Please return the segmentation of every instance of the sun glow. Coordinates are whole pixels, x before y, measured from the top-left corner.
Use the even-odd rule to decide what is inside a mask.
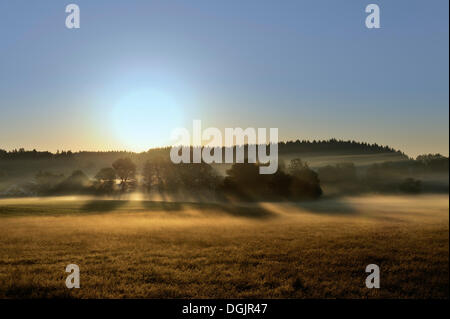
[[[128,150],[140,152],[145,151],[152,147],[157,147],[170,145],[170,134],[173,129],[182,126],[183,110],[173,98],[159,91],[149,89],[133,91],[122,97],[113,107],[111,111],[111,121],[112,129],[119,143]]]

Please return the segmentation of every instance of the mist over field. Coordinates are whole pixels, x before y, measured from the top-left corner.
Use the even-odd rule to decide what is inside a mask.
[[[448,298],[448,233],[448,195],[422,195],[417,196],[375,196],[353,197],[296,203],[276,203],[272,202],[224,204],[103,200],[71,197],[38,199],[0,199],[0,298],[66,297],[85,298],[99,297],[114,298],[398,298]],[[72,263],[79,264],[81,271],[81,289],[69,290],[64,286],[65,266]],[[372,263],[378,264],[382,272],[382,289],[366,289],[365,284],[365,266]]]

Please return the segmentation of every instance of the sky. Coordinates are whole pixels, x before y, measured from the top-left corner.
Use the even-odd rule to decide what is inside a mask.
[[[337,138],[389,145],[411,156],[426,153],[449,154],[449,24],[447,0],[424,1],[322,0],[293,1],[235,0],[220,1],[194,0],[101,1],[97,0],[52,1],[0,0],[0,149],[77,150],[126,150],[140,151],[170,143],[170,131],[179,126],[192,130],[192,120],[201,120],[203,128],[216,127],[222,130],[227,127],[278,127],[280,140]],[[365,7],[371,3],[379,4],[381,29],[367,29]],[[65,25],[67,14],[64,9],[71,2],[80,7],[80,29],[68,29]]]

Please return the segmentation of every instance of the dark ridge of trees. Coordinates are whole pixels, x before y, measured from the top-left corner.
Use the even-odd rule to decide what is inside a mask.
[[[378,145],[377,143],[371,144],[364,142],[338,140],[333,138],[328,140],[310,141],[305,140],[299,141],[301,140],[283,142],[279,142],[279,153],[281,154],[298,153],[296,152],[305,153],[325,153],[354,154],[362,153],[366,154],[369,153],[373,154],[380,153],[396,153],[407,158],[407,156],[402,152],[387,146]]]
[[[58,158],[69,158],[74,154],[70,151],[61,151],[63,152],[58,151],[57,153],[52,153],[48,151],[36,151],[35,149],[31,151],[27,151],[23,148],[15,149],[9,152],[4,150],[0,149],[0,160],[15,160],[19,159],[24,160],[29,160]]]
[[[302,153],[328,153],[330,152],[342,154],[373,153],[397,153],[406,157],[404,153],[387,146],[382,146],[375,143],[371,144],[363,142],[349,141],[330,139],[329,140],[313,141],[302,140],[279,142],[279,154]],[[101,157],[115,156],[116,158],[125,157],[141,157],[150,154],[155,155],[168,154],[171,147],[149,149],[147,152],[137,153],[122,151],[89,152],[87,151],[73,152],[69,150],[67,151],[57,151],[55,154],[47,151],[35,151],[37,150],[28,151],[22,148],[9,151],[0,149],[0,160],[14,160],[21,159],[25,160],[52,159],[58,159],[89,158],[94,159]],[[246,150],[248,146],[244,146]]]
[[[38,160],[61,159],[75,159],[79,158],[92,159],[97,159],[100,157],[106,157],[113,156],[117,157],[132,156],[141,154],[145,154],[146,152],[141,153],[137,153],[125,151],[101,151],[95,152],[85,151],[73,152],[69,150],[67,151],[58,151],[54,153],[47,151],[36,151],[35,149],[31,151],[20,148],[19,150],[15,149],[11,151],[0,149],[0,160]],[[162,149],[152,149],[152,151],[158,152]],[[164,153],[166,150],[164,148]]]

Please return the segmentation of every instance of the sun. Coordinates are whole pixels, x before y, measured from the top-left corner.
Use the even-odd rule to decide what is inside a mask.
[[[111,125],[116,138],[122,147],[132,151],[138,152],[145,151],[153,147],[158,147],[170,145],[171,140],[170,135],[173,129],[182,126],[183,110],[175,100],[171,96],[160,91],[149,89],[141,89],[129,93],[120,98],[116,104],[112,107],[111,113]]]

